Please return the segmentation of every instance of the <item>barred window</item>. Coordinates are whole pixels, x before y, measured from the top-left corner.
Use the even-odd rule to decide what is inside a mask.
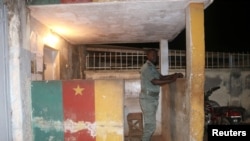
[[[86,63],[86,69],[89,70],[127,70],[138,69],[142,66],[146,59],[146,57],[144,51],[136,50],[131,50],[111,49],[89,49],[87,50]]]
[[[89,70],[136,70],[140,69],[143,64],[144,64],[146,60],[146,56],[144,50],[126,49],[93,48],[87,48],[86,65],[86,69]],[[239,68],[250,69],[250,53],[235,53],[213,52],[206,52],[205,55],[205,69],[226,68]],[[185,50],[169,50],[168,60],[169,62],[169,69],[186,69],[186,54]]]

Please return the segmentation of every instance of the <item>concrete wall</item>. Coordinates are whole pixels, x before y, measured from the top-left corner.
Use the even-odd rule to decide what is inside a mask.
[[[60,141],[124,141],[123,113],[124,81],[117,79],[110,80],[72,80],[32,81],[32,110],[33,108],[32,117],[32,122],[34,141],[50,141],[48,140]]]
[[[125,85],[124,92],[125,90],[124,97],[124,129],[125,135],[128,135],[128,127],[127,118],[128,113],[141,112],[140,106],[139,103],[139,94],[141,89],[140,85],[139,72],[137,71],[132,71],[128,72],[122,71],[113,71],[111,74],[110,71],[95,72],[93,71],[85,71],[86,77],[86,79],[115,79],[119,78],[120,79],[124,79],[124,87]]]
[[[189,99],[189,96],[187,96],[186,91],[186,79],[182,78],[183,79],[177,79],[177,81],[169,85],[164,85],[162,88],[162,137],[163,141],[185,141],[189,135],[189,128],[190,114],[189,116],[190,111],[188,103]]]
[[[9,78],[8,82],[10,85],[10,89],[9,93],[10,99],[11,117],[12,133],[12,140],[17,141],[25,141],[32,140],[31,119],[30,120],[31,115],[31,111],[30,88],[30,81],[31,77],[30,72],[31,65],[30,64],[30,59],[29,36],[29,24],[30,20],[27,14],[25,3],[25,1],[13,0],[8,0],[3,3],[7,5],[8,13],[8,29],[6,29],[8,32],[8,47],[9,54],[7,55],[9,63]]]
[[[0,73],[2,77],[0,77],[0,92],[1,90],[0,97],[0,112],[5,114],[1,114],[0,119],[0,131],[1,129],[0,136],[0,140],[11,140],[11,126],[10,119],[11,113],[10,106],[10,102],[9,97],[10,99],[9,90],[9,86],[10,84],[8,83],[9,79],[9,61],[8,63],[9,58],[5,57],[8,56],[8,45],[7,38],[8,40],[7,34],[8,36],[7,29],[8,26],[7,21],[8,17],[7,16],[7,9],[3,2],[4,1],[0,1],[0,64],[1,70],[0,68]]]
[[[32,80],[41,80],[47,77],[43,74],[51,75],[55,76],[49,80],[59,80],[72,79],[73,77],[73,70],[72,55],[74,51],[75,47],[62,38],[47,27],[31,16],[30,19],[30,49],[31,53],[32,73]],[[54,62],[52,65],[54,71],[48,72],[46,72],[46,68],[44,66],[45,60],[45,56],[50,54],[44,54],[45,48],[48,50],[53,50],[52,55],[55,51],[56,52],[56,56],[52,56]],[[47,74],[49,73],[54,73],[52,74]],[[55,41],[52,40],[54,39]]]
[[[250,112],[250,97],[249,93],[250,89],[250,72],[248,71],[228,70],[206,70],[205,75],[205,91],[212,87],[217,86],[221,87],[219,90],[215,91],[211,98],[211,99],[216,101],[223,106],[224,105],[239,104],[245,108],[246,108],[248,115]],[[187,105],[184,104],[187,99],[184,93],[185,87],[184,79],[178,80],[178,85],[175,84],[171,85],[169,90],[168,86],[163,87],[163,92],[162,96],[169,96],[169,94],[173,94],[177,97],[162,97],[162,105],[159,107],[162,112],[158,112],[159,116],[163,115],[162,121],[157,120],[157,129],[155,134],[158,135],[162,132],[170,131],[164,138],[175,140],[174,133],[175,130],[187,131],[189,129],[179,127],[185,125],[185,121],[187,121],[188,113]],[[125,136],[128,132],[128,127],[126,117],[128,113],[137,112],[141,111],[139,103],[140,83],[139,73],[137,71],[125,72],[119,71],[115,71],[111,73],[107,71],[108,72],[96,72],[86,71],[86,79],[110,79],[121,78],[125,80],[125,93],[124,102]],[[231,88],[231,93],[229,85],[232,80],[235,86],[239,86],[241,88]],[[174,123],[178,123],[174,128],[170,127],[174,130],[171,133],[169,127],[170,123],[173,126],[176,124]],[[240,76],[239,79],[230,80],[230,76]],[[177,140],[182,140],[183,136],[179,136]],[[177,106],[173,109],[168,109],[174,105]],[[170,119],[169,115],[175,115]],[[162,126],[162,131],[161,130],[159,124],[163,125]]]
[[[232,105],[233,106],[243,106],[247,111],[247,116],[249,116],[250,114],[250,80],[250,71],[234,69],[228,70],[221,70],[217,69],[219,70],[207,70],[206,72],[205,91],[212,87],[219,86],[221,87],[217,90],[211,95],[210,99],[216,101],[222,106]]]
[[[43,64],[43,49],[45,45],[43,40],[46,35],[51,32],[49,29],[30,16],[25,4],[25,1],[13,0],[8,0],[3,3],[7,5],[8,13],[8,29],[5,31],[8,31],[8,49],[9,51],[8,58],[10,66],[9,67],[10,100],[12,132],[12,140],[19,141],[27,141],[32,140],[31,117],[32,110],[31,107],[30,84],[30,80],[42,80]],[[49,44],[45,44],[59,51],[59,56],[55,65],[57,71],[55,75],[57,79],[71,79],[72,75],[72,67],[69,65],[72,64],[71,58],[71,49],[72,45],[55,34],[58,38],[58,43],[54,46]],[[33,73],[31,76],[31,71]]]
[[[128,135],[128,130],[127,115],[130,113],[141,112],[141,110],[139,102],[139,95],[141,90],[140,81],[140,76],[138,71],[125,71],[127,72],[121,71],[114,71],[111,73],[108,71],[103,72],[85,71],[86,77],[86,79],[124,79],[125,86],[124,91],[125,89],[124,98],[124,129],[125,135]],[[155,133],[155,135],[161,135],[161,131],[162,129],[161,124],[162,126],[161,116],[162,112],[161,109],[161,105],[158,106],[157,119],[157,125]]]

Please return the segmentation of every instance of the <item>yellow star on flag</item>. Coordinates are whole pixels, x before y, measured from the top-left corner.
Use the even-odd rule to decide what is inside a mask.
[[[76,88],[73,88],[75,92],[75,95],[82,95],[82,90],[83,92],[84,88],[81,88],[78,84]]]

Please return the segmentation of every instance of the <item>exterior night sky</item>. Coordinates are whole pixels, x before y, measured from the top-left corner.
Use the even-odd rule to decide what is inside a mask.
[[[206,51],[225,52],[231,52],[250,53],[250,49],[249,45],[250,39],[250,14],[249,7],[250,2],[247,0],[239,0],[235,1],[231,0],[215,0],[209,7],[205,9],[204,13],[205,33],[205,47]],[[185,49],[185,31],[183,31],[178,37],[169,44],[170,49]]]
[[[250,53],[250,48],[249,44],[250,40],[250,0],[214,0],[210,6],[205,9],[204,13],[205,35],[205,50],[213,52],[221,52],[242,53]],[[173,41],[169,42],[169,49],[174,50],[186,50],[186,42],[185,40],[186,34],[184,29]],[[113,44],[115,45],[119,45],[131,47],[155,48],[159,48],[159,43],[133,43],[129,44]]]

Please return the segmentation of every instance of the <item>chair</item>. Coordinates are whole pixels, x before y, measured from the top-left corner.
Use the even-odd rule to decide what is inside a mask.
[[[129,113],[127,116],[127,120],[129,129],[128,134],[128,141],[135,141],[132,139],[137,139],[135,140],[137,141],[137,140],[140,141],[141,137],[142,137],[143,129],[143,117],[141,112],[137,112],[139,113]]]

